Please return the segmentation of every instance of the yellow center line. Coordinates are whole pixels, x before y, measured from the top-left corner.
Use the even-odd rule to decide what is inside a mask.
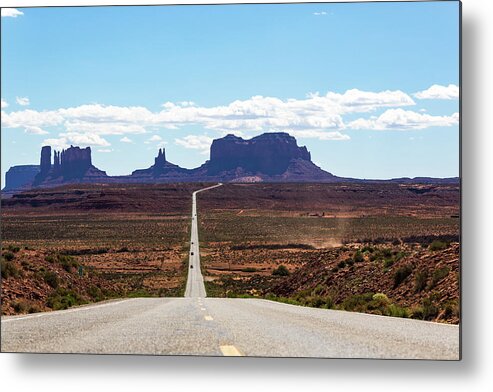
[[[223,355],[226,356],[243,356],[239,350],[233,345],[224,345],[219,347]]]

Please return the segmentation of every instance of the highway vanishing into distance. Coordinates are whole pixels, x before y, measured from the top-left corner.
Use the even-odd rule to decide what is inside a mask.
[[[342,311],[303,307],[259,299],[237,299],[207,298],[200,265],[197,206],[197,194],[223,185],[219,184],[193,192],[192,201],[191,232],[188,279],[184,298],[136,298],[111,301],[59,311],[17,316],[2,316],[1,329],[1,351],[8,352],[80,353],[179,355],[358,358],[459,359],[459,326]]]

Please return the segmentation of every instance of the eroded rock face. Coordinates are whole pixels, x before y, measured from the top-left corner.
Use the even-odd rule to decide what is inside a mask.
[[[262,173],[268,175],[279,175],[285,172],[288,168],[293,159],[298,159],[310,161],[310,154],[305,147],[299,147],[295,138],[286,133],[266,133],[248,140],[245,140],[230,134],[223,138],[214,140],[211,147],[210,161],[208,163],[208,175],[214,175],[223,172],[241,168],[250,173]]]
[[[71,146],[71,147],[67,149],[62,151],[60,157],[60,164],[61,174],[65,180],[76,178],[81,178],[85,175],[88,170],[92,165],[91,154],[91,148],[89,147],[84,148],[76,147]]]
[[[35,176],[40,172],[40,165],[20,165],[11,167],[6,173],[5,178],[5,186],[4,191],[16,190],[18,189],[29,188],[34,180]]]
[[[51,169],[51,147],[49,146],[43,146],[41,150],[40,165],[40,174],[46,176]]]

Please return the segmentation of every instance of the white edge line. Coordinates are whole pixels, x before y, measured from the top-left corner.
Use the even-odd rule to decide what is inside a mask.
[[[53,315],[62,314],[66,314],[75,312],[91,310],[91,309],[104,307],[116,305],[125,302],[137,300],[142,298],[132,298],[128,299],[125,299],[118,301],[102,304],[98,304],[78,307],[78,308],[69,309],[57,311],[46,312],[25,316],[18,317],[14,316],[11,318],[6,319],[3,316],[1,322],[4,323],[21,320],[36,318]]]

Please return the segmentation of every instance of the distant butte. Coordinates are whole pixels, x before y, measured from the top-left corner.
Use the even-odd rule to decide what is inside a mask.
[[[296,139],[286,133],[265,133],[248,140],[233,135],[229,135],[213,141],[210,151],[210,159],[198,168],[186,169],[167,161],[164,148],[160,149],[153,165],[149,168],[136,170],[126,176],[110,176],[92,164],[91,149],[71,146],[66,150],[54,152],[53,165],[51,159],[51,146],[42,146],[40,165],[12,166],[6,174],[6,184],[4,191],[10,192],[24,190],[36,187],[49,187],[72,183],[168,183],[191,182],[327,182],[367,181],[362,180],[339,177],[323,170],[312,162],[310,153],[307,148],[298,146]],[[441,179],[422,177],[415,179],[404,178],[387,181],[403,183],[415,182],[422,183],[457,183],[459,178]]]

